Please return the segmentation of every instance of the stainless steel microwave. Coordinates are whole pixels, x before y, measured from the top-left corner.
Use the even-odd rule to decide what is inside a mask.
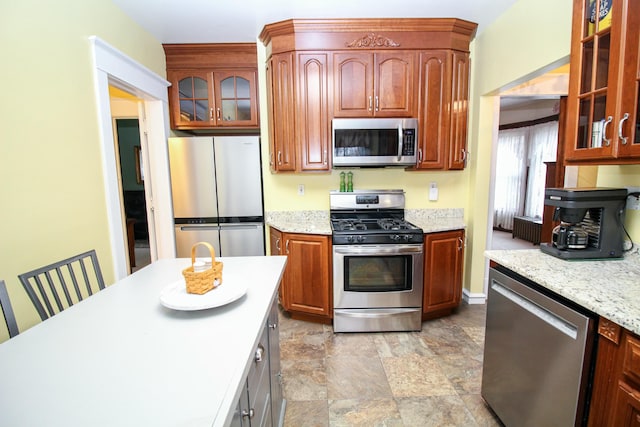
[[[332,120],[332,139],[333,167],[375,167],[398,166],[411,166],[416,164],[418,125],[418,119],[386,118],[338,118]]]

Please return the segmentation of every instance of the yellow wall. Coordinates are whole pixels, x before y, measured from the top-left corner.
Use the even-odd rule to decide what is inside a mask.
[[[161,76],[165,75],[164,55],[161,44],[131,20],[109,0],[60,0],[56,1],[23,0],[3,2],[0,12],[0,51],[2,55],[0,79],[3,83],[3,92],[0,98],[0,115],[3,124],[0,146],[0,219],[0,279],[6,280],[21,331],[37,323],[39,319],[17,278],[18,274],[92,248],[96,248],[107,284],[113,281],[113,270],[108,232],[97,115],[93,83],[93,72],[89,36],[96,35]],[[6,338],[5,330],[0,326],[0,341]]]
[[[598,169],[598,176],[597,185],[600,187],[622,188],[627,187],[640,187],[640,165],[629,165],[625,166],[600,166]],[[635,243],[640,243],[640,211],[634,210],[626,210],[625,215],[625,226],[630,235]]]

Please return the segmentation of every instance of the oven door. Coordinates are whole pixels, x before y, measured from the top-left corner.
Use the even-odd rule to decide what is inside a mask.
[[[418,308],[422,307],[423,281],[423,244],[412,244],[400,245],[333,245],[333,272],[334,294],[334,308]]]

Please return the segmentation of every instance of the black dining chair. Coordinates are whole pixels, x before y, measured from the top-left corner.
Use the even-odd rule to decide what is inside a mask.
[[[7,327],[10,339],[19,334],[19,331],[11,304],[7,290],[6,285],[4,280],[0,280],[0,304]]]
[[[91,250],[54,263],[19,275],[20,280],[37,311],[43,321],[82,300],[105,288],[103,277],[95,250]]]

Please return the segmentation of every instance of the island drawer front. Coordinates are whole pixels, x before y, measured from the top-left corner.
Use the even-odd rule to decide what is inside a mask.
[[[268,331],[266,327],[264,329],[257,346],[252,357],[252,361],[248,376],[247,378],[249,391],[257,390],[262,377],[269,371],[268,346]]]

